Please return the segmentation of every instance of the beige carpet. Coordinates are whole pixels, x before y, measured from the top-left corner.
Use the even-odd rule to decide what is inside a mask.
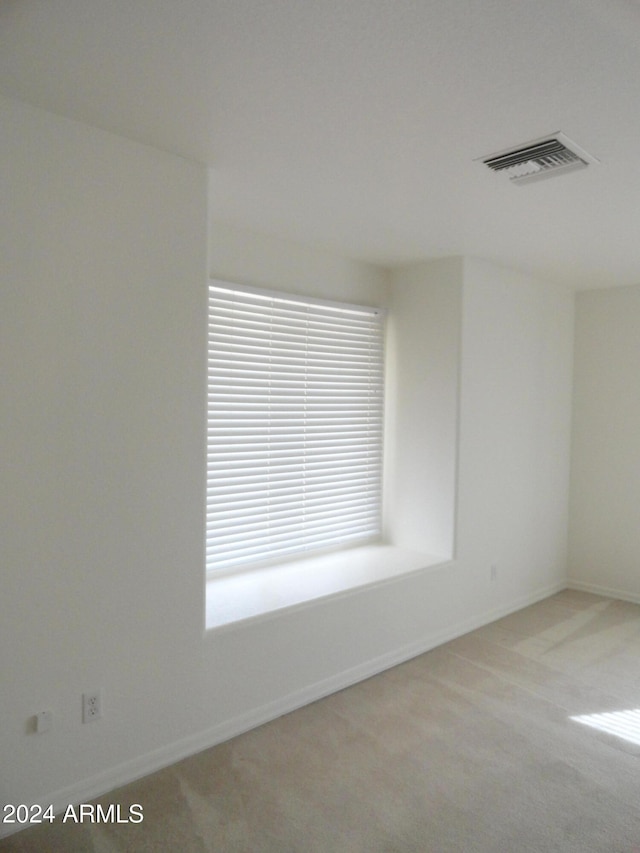
[[[268,853],[502,853],[569,851],[573,853],[640,853],[640,716],[619,713],[640,708],[640,606],[567,591],[439,648],[394,669],[103,797],[99,803],[120,803],[123,814],[133,802],[144,806],[144,822],[137,825],[61,825],[29,829],[0,843],[2,853],[150,851]],[[607,713],[601,720],[581,722],[570,717]],[[586,723],[597,722],[625,736],[599,730]]]

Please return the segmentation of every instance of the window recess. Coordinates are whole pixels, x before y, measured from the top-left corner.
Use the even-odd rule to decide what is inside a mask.
[[[380,309],[329,302],[213,281],[209,287],[207,496],[206,560],[208,573],[226,572],[264,561],[272,562],[292,556],[373,541],[380,536],[383,427],[384,317]]]

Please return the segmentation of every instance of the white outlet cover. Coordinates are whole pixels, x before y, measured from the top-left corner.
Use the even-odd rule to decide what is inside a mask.
[[[41,734],[47,732],[52,728],[52,711],[41,711],[36,714],[36,733]]]
[[[82,697],[83,701],[83,723],[91,722],[100,719],[102,716],[102,691],[99,689],[93,691],[84,693]]]

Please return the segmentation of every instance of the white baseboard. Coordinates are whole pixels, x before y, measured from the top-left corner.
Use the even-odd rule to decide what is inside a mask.
[[[52,804],[55,814],[63,813],[68,806],[88,802],[108,792],[162,769],[201,751],[212,747],[324,697],[382,672],[454,639],[548,597],[568,587],[562,582],[517,599],[506,605],[484,613],[442,631],[425,636],[418,642],[406,645],[289,694],[189,737],[177,741],[52,793],[36,804],[45,808]],[[9,830],[6,825],[0,827],[0,839],[24,827],[17,826]]]
[[[594,584],[580,582],[572,579],[568,579],[567,584],[567,588],[590,593],[610,598],[626,601],[633,603],[640,604],[640,594]]]

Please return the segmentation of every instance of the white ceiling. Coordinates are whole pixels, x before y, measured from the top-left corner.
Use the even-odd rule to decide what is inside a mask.
[[[387,265],[450,254],[477,255],[580,288],[640,283],[640,4],[633,0],[255,0],[1,0],[0,5],[0,92],[210,165],[212,217],[247,228],[332,249],[346,255]],[[600,166],[518,188],[473,159],[560,130],[601,161]]]

